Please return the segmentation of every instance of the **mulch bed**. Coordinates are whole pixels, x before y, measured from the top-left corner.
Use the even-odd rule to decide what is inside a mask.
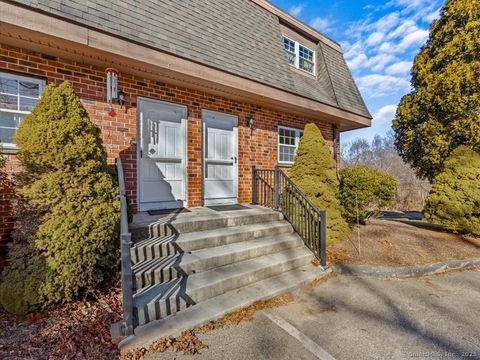
[[[110,325],[121,319],[121,301],[120,290],[117,286],[106,292],[93,294],[90,299],[56,307],[46,313],[36,314],[31,314],[26,317],[22,317],[11,315],[0,308],[0,359],[16,360],[33,359],[82,359],[109,360],[119,358],[119,352],[117,346],[112,344],[110,334]]]
[[[406,222],[386,220],[370,220],[368,224],[360,226],[360,241],[358,241],[357,229],[353,230],[348,240],[336,245],[329,246],[327,250],[328,262],[332,264],[364,264],[375,265],[406,266],[439,262],[458,259],[475,258],[480,258],[480,237],[469,236],[457,234],[429,226],[425,223]]]

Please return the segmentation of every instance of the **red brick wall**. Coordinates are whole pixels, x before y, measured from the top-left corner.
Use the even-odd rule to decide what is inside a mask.
[[[237,115],[239,121],[238,138],[239,146],[238,163],[239,177],[239,202],[250,202],[251,193],[251,168],[254,164],[259,167],[273,168],[277,162],[277,125],[282,125],[303,128],[306,123],[315,122],[320,128],[327,142],[332,146],[333,140],[333,126],[318,119],[310,119],[272,110],[257,105],[235,101],[182,87],[169,85],[160,79],[156,80],[141,78],[125,73],[119,73],[119,88],[127,92],[126,106],[123,110],[116,106],[117,116],[111,117],[108,113],[108,107],[106,103],[106,78],[104,69],[92,65],[58,58],[48,55],[0,44],[0,69],[35,76],[44,77],[48,83],[60,83],[66,80],[70,81],[80,97],[92,120],[101,128],[103,141],[108,151],[109,163],[113,164],[115,158],[121,156],[125,169],[127,193],[136,206],[136,129],[137,117],[136,108],[137,96],[146,97],[186,105],[188,109],[188,129],[187,133],[188,151],[188,206],[200,206],[202,202],[202,129],[201,110],[206,109]],[[248,115],[253,115],[256,121],[253,132],[244,126]]]

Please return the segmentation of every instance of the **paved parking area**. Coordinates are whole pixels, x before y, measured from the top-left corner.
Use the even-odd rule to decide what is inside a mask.
[[[471,270],[415,279],[391,280],[362,277],[339,276],[314,288],[308,288],[296,293],[294,301],[286,306],[258,312],[252,321],[203,334],[199,336],[209,347],[199,355],[192,357],[170,352],[149,355],[149,359],[326,359],[480,359],[480,271]]]

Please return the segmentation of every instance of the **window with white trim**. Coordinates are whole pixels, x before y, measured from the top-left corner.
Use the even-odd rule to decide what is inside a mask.
[[[289,64],[299,69],[307,72],[315,76],[315,63],[316,53],[312,50],[301,44],[285,36],[283,36],[284,47],[288,57]]]
[[[9,148],[17,148],[13,141],[13,137],[22,119],[31,112],[36,104],[45,85],[45,81],[40,79],[4,72],[0,72],[0,142],[2,147]]]
[[[303,130],[299,129],[286,127],[282,126],[278,126],[278,159],[279,163],[293,164],[296,152],[301,138],[303,134]]]

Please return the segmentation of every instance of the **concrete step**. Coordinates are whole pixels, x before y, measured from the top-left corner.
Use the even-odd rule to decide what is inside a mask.
[[[186,253],[182,253],[164,257],[155,258],[135,264],[132,269],[134,274],[134,286],[137,289],[172,280],[179,277],[186,276],[257,257],[266,255],[297,247],[302,246],[303,242],[299,236],[293,233],[278,235],[234,243],[211,248],[206,248]]]
[[[148,225],[150,237],[158,237],[202,231],[222,228],[254,224],[265,223],[283,220],[283,215],[279,212],[269,209],[261,207],[252,207],[247,210],[242,210],[221,212],[216,212],[209,209],[197,209],[195,215],[190,216],[186,215],[172,219],[161,219]]]
[[[179,313],[174,316],[170,316],[160,320],[153,321],[143,326],[137,327],[134,335],[124,339],[119,345],[122,353],[125,353],[136,348],[146,347],[147,349],[151,343],[163,337],[172,336],[178,336],[181,332],[195,327],[204,325],[210,321],[218,319],[229,313],[246,307],[257,301],[269,299],[308,284],[312,281],[327,276],[331,271],[326,271],[308,264],[308,265],[288,271],[276,276],[270,277],[246,286],[219,295],[189,308]]]
[[[279,235],[293,232],[291,225],[285,221],[275,221],[273,222],[254,224],[195,232],[146,239],[138,242],[132,247],[131,252],[132,262],[135,264],[139,262],[149,260],[160,257],[169,256],[180,253],[184,253],[201,249],[220,246],[253,239],[269,236]]]
[[[302,246],[263,256],[220,267],[188,276],[179,278],[160,284],[138,290],[134,296],[134,311],[139,325],[171,315],[190,306],[222,294],[248,285],[299,267],[307,265],[314,256],[309,250]]]

